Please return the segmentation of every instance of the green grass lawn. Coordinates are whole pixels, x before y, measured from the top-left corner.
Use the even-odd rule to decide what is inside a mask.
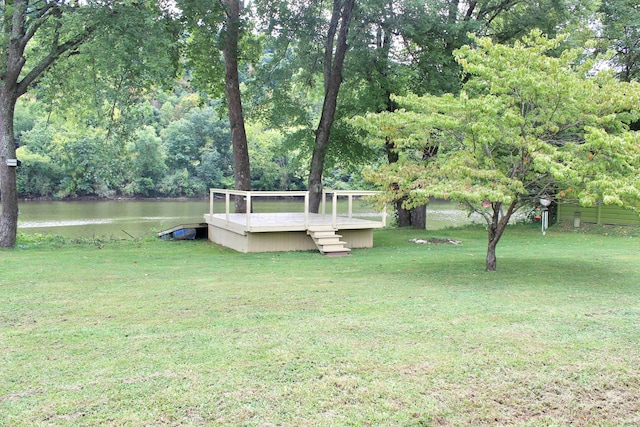
[[[33,244],[0,253],[0,426],[65,425],[397,426],[462,425],[640,425],[640,236],[636,233],[576,233],[552,228],[545,237],[529,226],[509,228],[498,247],[498,272],[485,273],[486,232],[480,227],[440,231],[378,230],[373,249],[354,250],[351,257],[329,258],[313,252],[240,254],[204,241],[182,242],[150,241],[95,244]],[[422,245],[407,243],[410,238],[445,237],[461,240],[463,245]]]

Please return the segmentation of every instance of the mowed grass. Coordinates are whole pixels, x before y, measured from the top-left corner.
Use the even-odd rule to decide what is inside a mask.
[[[435,232],[391,229],[376,232],[374,249],[354,250],[351,257],[329,258],[313,252],[240,254],[204,241],[186,242],[145,241],[32,247],[0,252],[0,426],[56,425],[393,426],[527,425],[619,426],[640,424],[640,238],[636,233],[623,236],[551,231],[543,238],[537,229],[521,226],[509,229],[498,247],[498,272],[485,273],[486,232],[480,227]],[[459,238],[463,245],[420,245],[407,242],[409,238]]]

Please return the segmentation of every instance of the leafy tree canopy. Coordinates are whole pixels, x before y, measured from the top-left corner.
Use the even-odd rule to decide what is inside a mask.
[[[475,47],[465,46],[456,52],[456,58],[469,79],[459,96],[407,96],[394,99],[403,108],[393,113],[383,113],[359,118],[355,121],[377,139],[390,138],[399,154],[399,161],[370,173],[369,178],[385,190],[383,198],[386,203],[407,196],[407,207],[425,204],[431,196],[461,202],[484,216],[489,227],[487,270],[495,270],[495,248],[511,216],[520,209],[536,203],[541,196],[547,194],[558,200],[574,200],[586,206],[601,203],[640,208],[640,134],[628,131],[628,123],[637,118],[640,98],[640,84],[617,81],[609,71],[593,73],[593,64],[580,61],[582,50],[574,49],[552,56],[560,50],[563,38],[549,39],[535,31],[512,46],[497,44],[487,38],[477,38]],[[437,155],[426,158],[423,153],[435,150]]]
[[[625,81],[640,80],[640,4],[635,0],[603,0],[600,7],[602,27],[601,32],[603,50],[612,49],[615,54],[612,60],[616,67],[618,76]]]

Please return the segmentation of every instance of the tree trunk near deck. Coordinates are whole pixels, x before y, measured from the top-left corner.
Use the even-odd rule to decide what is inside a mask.
[[[227,99],[233,149],[234,169],[234,181],[236,190],[251,191],[251,180],[248,147],[239,83],[238,62],[238,45],[240,30],[240,0],[222,0],[226,8],[227,16],[223,50],[225,66],[225,92]],[[243,213],[247,211],[246,200],[242,197],[235,197],[235,213]]]
[[[411,210],[411,225],[416,228],[422,230],[426,229],[426,223],[427,219],[426,211],[427,205],[418,206]]]
[[[335,118],[339,91],[342,80],[342,73],[344,61],[348,48],[347,39],[351,16],[355,0],[346,0],[341,8],[339,0],[334,0],[334,8],[325,49],[325,96],[320,121],[316,131],[314,149],[312,155],[308,180],[309,200],[309,211],[317,214],[322,198],[322,179],[326,153],[329,142],[331,129]],[[338,23],[341,23],[335,48],[335,53],[332,60],[331,55],[334,46],[332,34],[335,34]],[[336,17],[340,16],[339,21]]]
[[[405,199],[404,198],[400,200],[396,200],[395,207],[397,218],[397,227],[408,227],[412,225],[412,214],[410,210],[406,209],[402,206]],[[393,142],[390,137],[387,136],[385,142],[385,149],[387,156],[388,164],[396,163],[399,159],[399,155]],[[390,93],[388,96],[388,104],[389,106],[388,111],[392,111],[396,107],[391,105]],[[398,189],[397,183],[394,183],[394,188]]]

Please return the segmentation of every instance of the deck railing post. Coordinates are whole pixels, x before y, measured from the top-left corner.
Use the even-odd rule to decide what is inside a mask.
[[[348,218],[350,219],[352,218],[353,204],[353,196],[354,195],[350,194],[348,196]]]
[[[246,227],[248,231],[250,227],[251,211],[251,192],[247,192],[246,195],[246,210],[245,214],[246,220]]]
[[[383,227],[386,227],[387,213],[387,208],[386,203],[383,208],[382,217],[382,223]]]
[[[324,188],[322,191],[321,210],[322,215],[324,216],[326,212],[326,191]]]
[[[308,229],[309,225],[309,195],[310,195],[309,191],[306,191],[304,195],[304,225],[305,229]],[[323,210],[324,208],[324,201],[323,203]],[[324,199],[324,194],[323,197]]]
[[[332,226],[334,229],[337,228],[337,192],[333,191],[332,204]]]
[[[210,217],[213,217],[213,210],[214,194],[214,190],[212,189],[210,189],[210,209],[209,211]]]
[[[230,198],[230,194],[227,189],[225,192],[225,207],[226,221],[227,226],[229,222],[229,208]]]

